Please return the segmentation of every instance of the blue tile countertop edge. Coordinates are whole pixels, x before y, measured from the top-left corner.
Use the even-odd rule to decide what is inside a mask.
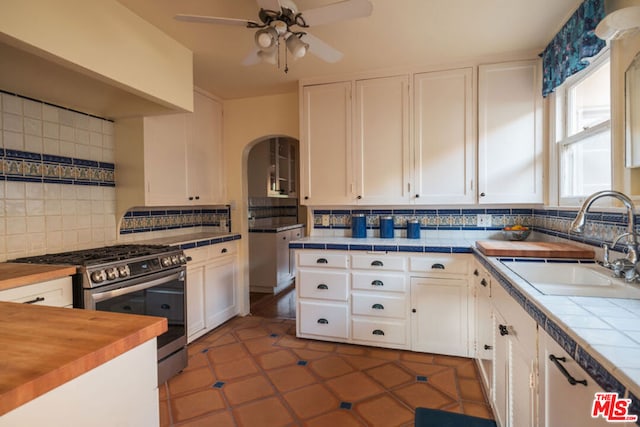
[[[408,239],[401,239],[402,243],[391,242],[383,244],[384,239],[367,239],[361,243],[353,243],[355,239],[345,238],[307,238],[289,243],[290,249],[346,250],[355,251],[377,251],[415,253],[471,253],[495,277],[497,281],[532,318],[543,329],[578,362],[578,363],[605,391],[618,392],[621,397],[627,392],[632,396],[640,395],[640,385],[589,346],[586,340],[580,337],[579,333],[561,325],[562,321],[556,320],[556,316],[536,300],[532,290],[525,290],[526,285],[531,288],[523,279],[515,280],[503,272],[509,268],[501,264],[501,260],[550,262],[558,262],[557,259],[543,260],[545,259],[490,257],[483,255],[475,246],[475,241],[456,241],[444,239],[437,243],[430,241],[428,246],[422,241],[412,242]],[[591,259],[572,262],[594,263]],[[517,281],[524,282],[524,286]]]
[[[303,228],[305,224],[295,224],[291,225],[280,226],[266,227],[249,227],[249,233],[276,233],[293,229]]]
[[[137,241],[134,243],[155,244],[163,244],[176,246],[183,250],[206,246],[226,242],[237,240],[241,239],[241,234],[232,232],[200,232],[153,239],[141,241]]]

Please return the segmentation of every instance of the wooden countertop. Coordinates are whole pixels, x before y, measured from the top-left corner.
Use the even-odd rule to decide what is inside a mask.
[[[593,259],[595,254],[593,249],[569,243],[557,242],[508,241],[490,240],[492,241],[476,241],[476,247],[486,256],[528,257],[549,258],[563,258],[586,259]]]
[[[167,318],[123,314],[97,311],[28,305],[0,301],[0,416],[25,403],[65,383],[161,334],[167,330]]]
[[[75,266],[63,265],[46,265],[22,263],[0,263],[0,290],[3,290],[45,281],[52,280],[75,274],[77,270]]]

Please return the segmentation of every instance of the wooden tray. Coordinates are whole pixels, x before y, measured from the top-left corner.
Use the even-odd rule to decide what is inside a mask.
[[[532,257],[545,258],[563,258],[586,259],[593,259],[595,256],[595,250],[568,243],[548,242],[506,241],[493,240],[489,241],[476,241],[476,247],[486,256]]]

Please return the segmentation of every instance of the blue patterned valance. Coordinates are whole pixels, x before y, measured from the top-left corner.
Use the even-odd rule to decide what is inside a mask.
[[[596,55],[601,49],[605,47],[606,43],[595,35],[594,31],[599,22],[604,18],[604,0],[585,0],[544,50],[541,55],[543,59],[543,86],[542,93],[545,97],[563,83],[565,79],[587,67],[589,62],[584,59]]]

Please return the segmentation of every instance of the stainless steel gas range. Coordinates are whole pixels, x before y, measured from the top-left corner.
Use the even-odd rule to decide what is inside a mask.
[[[187,366],[186,335],[186,258],[182,250],[174,247],[161,245],[117,245],[93,249],[51,254],[17,259],[11,262],[18,262],[42,264],[67,264],[77,266],[77,274],[73,277],[74,308],[166,317],[168,322],[168,331],[157,338],[158,352],[158,383],[161,384]]]

